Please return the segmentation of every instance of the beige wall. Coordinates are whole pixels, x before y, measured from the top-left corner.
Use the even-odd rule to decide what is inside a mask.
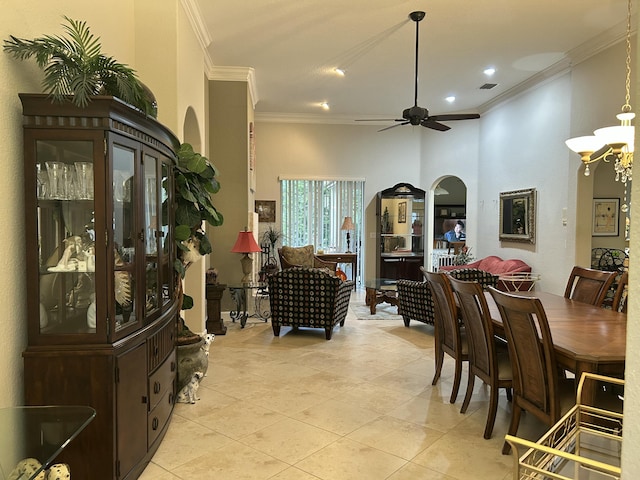
[[[215,81],[209,81],[209,94],[211,105],[209,113],[209,122],[211,126],[209,141],[210,158],[219,171],[220,191],[214,198],[214,204],[224,217],[224,227],[206,229],[213,244],[213,252],[210,259],[212,267],[218,268],[220,284],[231,284],[240,282],[243,277],[240,262],[241,254],[230,252],[236,240],[238,233],[248,227],[248,214],[254,210],[253,195],[250,190],[250,174],[248,161],[250,109],[248,86],[246,82],[232,81]],[[222,299],[222,311],[228,311],[234,306],[229,295],[224,295]]]
[[[108,3],[100,4],[77,0],[59,0],[55,2],[45,2],[9,0],[3,3],[3,13],[0,17],[0,29],[2,40],[12,34],[19,37],[32,38],[48,34],[62,34],[63,15],[87,22],[95,36],[99,36],[105,53],[137,70],[142,81],[152,89],[159,103],[159,119],[181,138],[187,106],[193,106],[202,138],[206,129],[204,79],[204,62],[197,43],[178,0],[155,2],[148,0],[116,0]],[[23,184],[21,110],[18,92],[41,92],[40,82],[42,75],[32,62],[15,60],[7,54],[0,53],[0,136],[3,140],[3,173],[0,177],[0,223],[5,226],[0,241],[0,248],[6,253],[1,260],[0,291],[4,292],[1,313],[0,336],[3,340],[3,352],[0,358],[0,382],[4,387],[4,394],[0,399],[0,407],[21,404],[23,400],[22,372],[23,366],[21,354],[26,345],[26,324],[25,303],[30,301],[24,266],[26,260],[23,245]],[[189,51],[177,53],[181,47]],[[194,72],[193,77],[183,72]]]

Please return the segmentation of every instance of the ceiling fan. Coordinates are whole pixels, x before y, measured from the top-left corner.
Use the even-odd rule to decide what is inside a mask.
[[[384,131],[398,126],[410,124],[415,126],[420,125],[424,127],[440,131],[447,131],[451,127],[439,122],[444,121],[475,119],[480,118],[480,114],[455,114],[429,115],[429,111],[425,108],[419,107],[417,103],[418,95],[418,60],[419,38],[419,22],[427,15],[422,11],[415,11],[409,14],[409,18],[416,23],[415,62],[415,72],[414,83],[415,87],[414,94],[414,106],[404,110],[401,119],[388,119],[388,121],[401,122],[384,128],[378,131]],[[367,119],[365,120],[355,120],[358,121],[381,121],[379,120]]]

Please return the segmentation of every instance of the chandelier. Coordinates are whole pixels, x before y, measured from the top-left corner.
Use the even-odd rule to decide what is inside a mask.
[[[601,128],[594,131],[594,135],[572,138],[565,141],[567,147],[580,155],[585,167],[584,175],[589,177],[590,173],[589,165],[600,160],[607,162],[614,161],[615,180],[625,182],[632,180],[632,172],[634,148],[635,127],[630,124],[636,114],[631,111],[630,98],[631,54],[631,0],[628,0],[626,39],[626,60],[625,103],[622,107],[622,112],[617,115],[620,125]]]

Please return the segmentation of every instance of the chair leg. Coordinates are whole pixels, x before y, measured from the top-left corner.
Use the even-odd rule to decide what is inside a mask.
[[[460,413],[466,413],[473,391],[475,379],[475,375],[472,373],[472,369],[469,367],[469,373],[467,387],[465,397],[461,408]]]
[[[441,348],[436,345],[435,352],[435,373],[432,381],[432,385],[436,385],[437,382],[440,377],[443,364],[444,356],[444,352]]]
[[[496,416],[497,411],[498,401],[499,388],[496,386],[491,386],[490,397],[489,412],[488,410],[487,420],[484,433],[484,438],[487,439],[491,438]]]
[[[409,317],[405,315],[404,317],[403,315],[403,319],[405,327],[409,327],[410,325],[410,317]]]
[[[332,336],[332,328],[330,327],[325,327],[325,334],[326,340],[330,340]]]
[[[521,407],[517,404],[516,400],[512,405],[512,412],[511,419],[509,427],[508,434],[512,436],[515,436],[517,432],[519,424],[521,412]],[[511,450],[511,447],[508,442],[505,441],[503,446],[502,453],[504,455],[509,454]]]
[[[272,323],[272,328],[275,336],[278,337],[280,333],[280,325],[277,325]]]
[[[457,398],[460,384],[461,380],[462,368],[462,361],[458,358],[456,358],[455,367],[454,383],[450,399],[450,403],[455,403]]]

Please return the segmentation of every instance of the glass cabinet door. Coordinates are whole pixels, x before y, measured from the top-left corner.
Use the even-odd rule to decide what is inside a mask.
[[[161,201],[162,215],[160,243],[161,261],[161,299],[163,307],[167,305],[172,301],[174,293],[171,287],[173,284],[173,264],[171,252],[173,252],[173,240],[170,236],[169,223],[173,221],[173,213],[169,212],[167,207],[173,200],[173,195],[169,196],[169,192],[173,192],[173,178],[170,174],[170,166],[163,162],[161,169],[162,174],[161,185]]]
[[[122,329],[136,324],[136,293],[135,276],[136,254],[135,205],[134,200],[137,196],[135,177],[136,149],[121,143],[114,143],[112,149],[112,162],[113,212],[114,278],[113,290],[114,294],[113,302],[116,332]]]
[[[144,202],[145,256],[146,260],[145,279],[146,283],[145,296],[145,314],[150,315],[159,309],[161,296],[160,292],[159,269],[158,259],[161,248],[160,241],[161,237],[160,222],[160,207],[158,181],[159,163],[157,158],[145,152],[143,161],[144,169]]]
[[[94,175],[93,170],[94,140],[68,140],[40,139],[35,141],[37,214],[39,313],[39,332],[43,335],[81,334],[95,332],[96,306],[95,268],[96,264],[94,202]]]

